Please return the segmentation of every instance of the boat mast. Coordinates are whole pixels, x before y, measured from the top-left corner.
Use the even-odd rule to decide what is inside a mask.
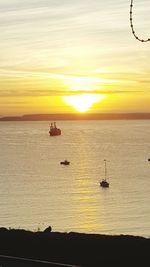
[[[53,124],[51,122],[50,127],[50,131],[53,127]]]
[[[106,159],[104,159],[105,165],[105,179],[106,181],[107,172],[106,163]]]

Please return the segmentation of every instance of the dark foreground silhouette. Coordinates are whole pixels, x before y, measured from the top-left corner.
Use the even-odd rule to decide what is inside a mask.
[[[101,266],[145,266],[149,262],[150,238],[123,235],[113,236],[108,235],[86,234],[72,232],[68,233],[51,232],[51,228],[47,228],[47,230],[42,232],[34,232],[23,230],[0,228],[0,254],[16,257],[27,258],[39,260],[56,262],[80,266],[92,266],[90,267]]]

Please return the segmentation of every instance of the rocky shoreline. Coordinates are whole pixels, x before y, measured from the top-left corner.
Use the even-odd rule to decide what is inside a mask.
[[[42,232],[34,232],[21,229],[12,229],[0,228],[0,254],[9,256],[26,258],[63,263],[80,266],[89,266],[93,267],[98,266],[146,266],[146,263],[149,262],[150,238],[138,237],[139,236],[120,235],[116,236],[95,234],[88,234],[72,232],[68,233],[52,232],[50,227]]]

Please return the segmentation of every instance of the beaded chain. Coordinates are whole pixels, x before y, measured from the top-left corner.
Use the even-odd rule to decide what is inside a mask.
[[[150,38],[144,39],[139,38],[136,34],[133,26],[133,0],[131,0],[130,5],[130,25],[132,32],[132,33],[137,40],[141,42],[146,42],[150,41]]]

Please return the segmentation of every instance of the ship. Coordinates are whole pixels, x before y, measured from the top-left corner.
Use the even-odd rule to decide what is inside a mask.
[[[61,135],[61,131],[58,127],[57,129],[56,122],[50,124],[49,135],[52,136],[56,136]]]

